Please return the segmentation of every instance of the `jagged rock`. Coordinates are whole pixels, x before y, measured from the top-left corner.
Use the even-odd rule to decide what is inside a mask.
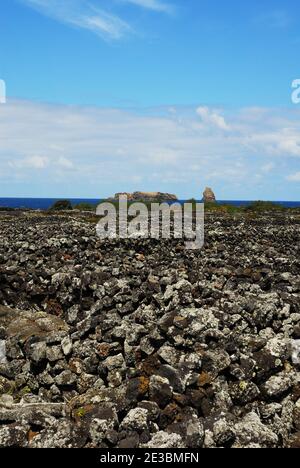
[[[171,434],[175,433],[179,434],[182,438],[186,447],[191,448],[201,448],[203,444],[204,440],[204,430],[203,425],[199,419],[195,410],[186,409],[176,417],[176,420],[172,424],[168,426],[166,430]]]
[[[61,344],[63,352],[65,356],[69,356],[71,354],[73,347],[72,341],[70,337],[68,336],[67,336],[62,340]]]
[[[0,427],[0,448],[11,448],[18,447],[23,448],[27,446],[28,442],[27,435],[29,428],[25,426],[17,424],[12,424],[4,427]]]
[[[137,408],[130,410],[130,412],[126,415],[121,424],[121,429],[123,429],[129,431],[134,431],[141,432],[147,429],[148,425],[148,410],[144,408]]]
[[[11,408],[13,406],[14,402],[14,400],[12,396],[7,394],[4,394],[0,396],[0,408]]]
[[[64,321],[57,317],[55,317],[43,312],[35,312],[14,310],[6,307],[0,306],[0,326],[4,326],[6,331],[6,337],[17,339],[20,341],[25,341],[33,336],[41,338],[47,337],[47,336],[60,331],[68,331],[68,327]]]
[[[39,433],[34,436],[30,442],[29,445],[30,448],[64,448],[81,447],[86,440],[81,437],[79,431],[76,427],[72,425],[71,421],[64,419],[61,420],[57,420],[53,425],[46,428]]]
[[[263,425],[258,415],[254,413],[248,413],[243,419],[243,420],[235,425],[234,430],[236,434],[236,441],[233,446],[234,448],[238,448],[242,447],[246,448],[255,446],[259,448],[274,448],[278,442],[278,436],[273,432],[267,426]]]
[[[241,381],[241,382],[230,384],[230,395],[233,402],[239,405],[245,405],[257,399],[260,395],[260,391],[258,387],[252,382]]]
[[[221,447],[225,447],[231,445],[235,440],[235,433],[233,424],[225,419],[226,418],[222,418],[220,419],[214,423],[213,428],[213,438],[218,446]]]
[[[160,376],[167,379],[169,383],[175,392],[180,393],[184,393],[187,381],[190,376],[190,374],[183,368],[182,370],[178,370],[168,365],[163,365],[158,369],[157,374]]]
[[[155,421],[158,419],[161,412],[161,411],[157,403],[150,401],[143,401],[138,404],[138,407],[147,410],[147,417],[148,421]]]
[[[74,385],[76,381],[76,377],[71,371],[65,370],[55,378],[55,381],[58,386],[67,386]]]
[[[40,342],[38,343],[33,343],[30,347],[28,353],[28,354],[30,358],[34,363],[38,364],[46,359],[46,343],[44,342]]]
[[[141,446],[141,448],[162,449],[169,449],[174,448],[178,449],[182,448],[186,448],[182,439],[180,435],[175,433],[171,434],[168,433],[163,431],[160,431],[153,435],[153,436],[149,442]]]
[[[207,351],[203,356],[202,362],[202,366],[203,370],[215,376],[229,367],[231,363],[230,355],[225,351],[220,349],[215,351]]]
[[[48,347],[46,351],[46,355],[49,362],[54,363],[62,359],[63,359],[63,354],[60,346],[51,346],[53,347]]]
[[[3,364],[5,364],[7,362],[6,355],[6,347],[5,340],[0,340],[0,365]],[[3,328],[3,335],[1,336],[5,336],[5,332]]]
[[[0,395],[3,394],[5,394],[11,392],[13,389],[14,385],[12,381],[0,375]]]
[[[0,400],[0,422],[8,421],[15,422],[24,423],[27,425],[38,425],[42,427],[47,427],[57,418],[62,418],[66,412],[66,408],[64,404],[58,403],[52,403],[38,402],[26,403],[23,399],[22,403],[16,404],[10,400],[8,404],[6,397],[6,401]]]
[[[270,379],[261,387],[263,392],[269,397],[277,397],[281,395],[290,389],[294,382],[295,376],[295,375],[288,373],[283,372],[275,376],[270,377]]]
[[[111,432],[115,430],[118,426],[119,422],[118,421],[118,417],[117,413],[114,408],[98,408],[93,416],[98,416],[93,418],[89,427],[89,433],[93,444],[98,445],[102,443],[105,439],[109,439]]]
[[[300,431],[300,399],[298,399],[295,405],[293,415],[293,422],[296,429]]]
[[[149,391],[149,395],[151,399],[155,402],[161,407],[165,407],[172,398],[173,390],[168,379],[157,375],[155,375],[150,378]]]
[[[203,202],[206,203],[212,203],[216,202],[216,198],[214,193],[211,188],[207,187],[206,188],[203,194]]]
[[[299,449],[300,447],[300,432],[296,432],[298,433],[293,434],[287,442],[287,447],[290,448],[295,449]]]

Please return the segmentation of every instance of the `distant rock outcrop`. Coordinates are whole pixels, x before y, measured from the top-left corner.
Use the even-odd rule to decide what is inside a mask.
[[[206,203],[214,203],[216,202],[216,198],[214,193],[212,189],[208,187],[207,186],[203,194],[203,202]]]
[[[114,200],[118,200],[120,196],[125,195],[126,195],[129,201],[140,201],[155,202],[160,201],[158,202],[167,201],[176,201],[178,200],[176,195],[167,193],[155,192],[142,192],[136,191],[138,192],[130,193],[119,193],[115,194]]]

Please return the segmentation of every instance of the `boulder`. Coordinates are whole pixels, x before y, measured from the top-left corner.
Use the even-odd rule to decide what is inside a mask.
[[[8,307],[0,306],[0,327],[5,328],[5,338],[14,338],[21,342],[26,342],[29,338],[34,337],[42,339],[47,337],[52,334],[56,334],[60,331],[64,331],[67,332],[69,328],[67,324],[61,319],[44,312],[23,311],[9,308]]]
[[[206,203],[214,203],[216,202],[216,198],[214,193],[212,189],[208,187],[207,186],[203,194],[203,202]]]

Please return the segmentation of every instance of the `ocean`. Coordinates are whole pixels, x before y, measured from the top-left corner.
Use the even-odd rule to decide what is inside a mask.
[[[61,199],[49,198],[0,198],[0,207],[13,208],[28,208],[26,209],[45,210],[51,208],[56,201]],[[217,203],[224,204],[230,204],[236,206],[246,206],[254,202],[251,201],[230,200],[221,200]],[[73,206],[74,205],[85,202],[96,205],[102,201],[99,199],[83,199],[69,199]],[[300,201],[277,201],[273,203],[279,204],[287,208],[295,208],[300,207]],[[180,202],[184,202],[182,199]]]

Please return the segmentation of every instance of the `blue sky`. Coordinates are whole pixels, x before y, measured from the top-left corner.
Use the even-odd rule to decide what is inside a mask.
[[[7,84],[7,104],[0,106],[0,196],[33,196],[102,197],[118,191],[155,190],[175,192],[180,197],[200,196],[205,185],[213,186],[219,199],[300,199],[300,106],[291,102],[291,82],[300,76],[299,54],[300,38],[298,23],[300,4],[297,0],[1,0],[0,29],[0,76]]]

